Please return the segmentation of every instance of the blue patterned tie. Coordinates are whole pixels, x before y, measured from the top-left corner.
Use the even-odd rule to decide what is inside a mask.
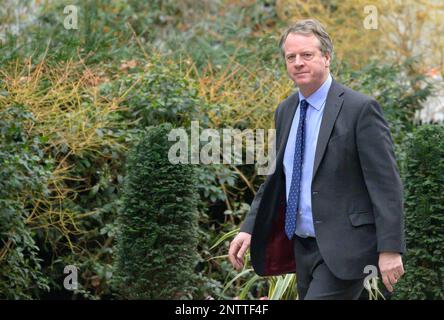
[[[285,232],[288,238],[291,240],[295,232],[296,228],[296,216],[298,208],[300,192],[300,188],[302,171],[303,153],[304,144],[305,124],[306,112],[309,105],[306,100],[302,100],[300,104],[300,112],[299,121],[295,146],[295,151],[294,155],[292,176],[290,189],[289,196],[286,213],[285,224]]]

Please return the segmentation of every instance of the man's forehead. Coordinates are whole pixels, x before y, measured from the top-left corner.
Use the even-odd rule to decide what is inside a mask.
[[[299,50],[310,49],[316,49],[320,47],[320,43],[318,38],[315,35],[311,34],[307,35],[303,34],[298,34],[290,33],[287,37],[284,43],[284,49],[293,51],[297,49]]]

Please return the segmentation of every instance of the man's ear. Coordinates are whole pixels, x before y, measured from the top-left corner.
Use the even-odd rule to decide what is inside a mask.
[[[329,67],[330,66],[331,58],[330,53],[326,52],[328,53],[325,53],[326,65],[326,67]]]

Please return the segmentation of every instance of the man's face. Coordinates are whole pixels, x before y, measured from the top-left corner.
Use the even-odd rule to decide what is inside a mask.
[[[290,33],[287,37],[284,46],[285,58],[287,70],[290,77],[300,89],[303,95],[307,97],[317,90],[327,78],[329,71],[330,57],[328,53],[323,55],[320,49],[320,43],[316,36],[312,34],[311,35],[293,34]]]

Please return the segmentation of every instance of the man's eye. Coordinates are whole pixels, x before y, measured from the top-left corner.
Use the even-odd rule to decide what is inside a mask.
[[[307,57],[308,58],[313,56],[313,54],[311,53],[304,53],[304,57]]]

